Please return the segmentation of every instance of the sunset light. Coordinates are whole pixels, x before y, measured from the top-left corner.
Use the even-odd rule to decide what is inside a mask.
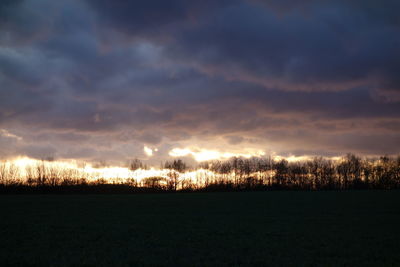
[[[224,160],[234,157],[240,157],[247,158],[264,156],[266,152],[260,151],[256,151],[252,153],[240,153],[224,152],[220,152],[216,150],[196,149],[192,150],[187,148],[182,149],[180,148],[173,148],[169,153],[170,156],[175,157],[182,157],[191,156],[198,162],[213,160]]]
[[[0,266],[103,266],[107,267],[146,266],[400,266],[400,0],[0,0]]]

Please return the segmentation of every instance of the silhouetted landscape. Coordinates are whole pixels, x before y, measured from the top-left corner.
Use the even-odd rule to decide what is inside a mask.
[[[163,164],[164,176],[155,176],[138,179],[133,171],[140,170],[146,173],[146,168],[140,160],[132,160],[128,168],[132,176],[121,179],[116,176],[105,179],[104,177],[88,177],[87,173],[79,169],[65,169],[52,166],[51,162],[42,160],[34,165],[27,166],[25,170],[25,178],[19,177],[19,169],[11,163],[0,163],[0,192],[6,193],[29,192],[68,193],[123,193],[168,192],[183,191],[187,192],[204,191],[232,191],[255,190],[341,190],[364,189],[400,189],[400,157],[392,158],[385,156],[375,159],[362,159],[350,153],[341,159],[335,161],[318,157],[308,160],[293,162],[289,162],[285,159],[275,160],[271,158],[254,157],[249,159],[243,158],[233,158],[223,161],[216,160],[203,162],[195,169],[188,167],[183,160],[168,161]],[[188,178],[183,175],[191,171],[194,175]]]
[[[400,0],[56,0],[0,0],[0,266],[86,266],[191,266],[400,266]]]
[[[0,251],[0,266],[244,266],[395,266],[399,263],[400,229],[399,158],[382,157],[377,159],[361,159],[351,153],[341,159],[333,161],[319,157],[304,161],[290,162],[284,159],[276,160],[269,158],[232,158],[228,160],[202,162],[197,169],[190,168],[181,160],[166,161],[161,167],[165,177],[149,177],[136,180],[134,174],[151,170],[138,159],[129,162],[129,173],[133,176],[122,179],[93,177],[82,169],[62,169],[52,161],[35,161],[35,165],[26,165],[25,178],[19,178],[22,171],[11,162],[3,162],[0,166],[0,208],[3,215],[0,221],[0,240],[3,245]],[[185,177],[185,173],[192,173],[196,176]]]

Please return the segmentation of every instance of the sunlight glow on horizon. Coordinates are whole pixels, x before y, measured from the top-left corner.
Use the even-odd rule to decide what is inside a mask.
[[[170,156],[175,157],[182,157],[191,156],[198,162],[200,162],[212,160],[225,160],[234,157],[240,157],[247,158],[264,156],[265,152],[258,150],[260,151],[256,151],[249,153],[240,153],[224,152],[220,152],[216,150],[199,149],[179,148],[173,148],[169,153]]]
[[[27,179],[31,172],[37,172],[37,169],[42,166],[49,172],[53,172],[58,174],[63,171],[67,172],[74,171],[76,176],[82,178],[87,178],[90,182],[99,179],[105,179],[110,182],[120,179],[135,179],[140,181],[146,178],[157,176],[162,177],[167,177],[169,170],[159,170],[154,168],[131,170],[127,167],[115,166],[103,167],[99,168],[93,167],[93,165],[89,163],[79,163],[74,160],[66,161],[68,160],[60,161],[47,161],[34,159],[26,157],[18,157],[10,160],[0,161],[7,170],[17,171],[17,175]]]
[[[293,155],[286,157],[275,155],[277,156],[273,156],[273,159],[277,161],[283,160],[284,159],[288,161],[289,162],[293,162],[306,161],[312,159],[311,157],[307,156],[295,156]]]
[[[90,163],[81,162],[74,160],[67,160],[51,161],[34,159],[27,157],[18,157],[13,159],[5,160],[0,161],[0,178],[5,175],[10,175],[16,179],[26,180],[31,177],[37,177],[41,174],[50,177],[56,177],[62,179],[66,177],[77,179],[83,178],[90,182],[98,181],[102,179],[109,183],[122,183],[130,181],[137,183],[144,183],[146,178],[158,177],[166,180],[174,176],[178,177],[180,181],[200,185],[204,184],[206,177],[218,178],[218,174],[208,169],[199,168],[195,169],[189,169],[181,173],[171,169],[159,169],[153,167],[148,169],[141,168],[134,170],[127,167],[118,166],[96,167]],[[256,154],[245,154],[223,153],[213,150],[204,150],[196,152],[189,149],[174,149],[169,153],[176,157],[192,155],[198,162],[209,160],[227,160],[234,157],[250,158],[254,156],[261,157],[262,153]],[[270,157],[277,162],[284,159],[290,162],[295,162],[312,160],[312,157],[306,156],[292,156],[286,157],[275,155]],[[334,161],[343,159],[339,157],[325,158]]]
[[[145,184],[147,178],[161,178],[159,183],[165,185],[170,177],[176,176],[181,183],[194,184],[201,186],[205,184],[206,178],[217,177],[213,171],[200,168],[195,170],[189,170],[182,173],[169,169],[157,169],[153,168],[147,169],[140,169],[132,170],[126,167],[120,167],[114,166],[97,168],[89,164],[79,164],[75,161],[51,161],[39,160],[26,157],[19,157],[12,160],[6,160],[0,161],[0,179],[5,179],[6,176],[16,181],[28,181],[29,178],[36,177],[43,175],[49,179],[57,178],[61,180],[65,177],[79,180],[83,178],[90,182],[94,182],[103,180],[107,183],[114,183],[119,184],[129,182]]]

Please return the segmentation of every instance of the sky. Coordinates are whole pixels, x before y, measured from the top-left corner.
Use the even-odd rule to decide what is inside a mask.
[[[197,1],[175,0],[118,1],[98,0],[1,0],[0,5],[0,160],[16,157],[71,159],[98,162],[124,162],[135,157],[154,164],[170,158],[178,157],[193,161],[234,156],[275,155],[286,157],[320,156],[333,157],[350,152],[365,156],[400,154],[400,7],[398,0],[278,0],[207,0]]]

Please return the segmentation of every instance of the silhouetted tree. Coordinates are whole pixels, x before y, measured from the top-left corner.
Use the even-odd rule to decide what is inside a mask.
[[[10,162],[0,162],[0,187],[3,191],[7,188],[26,187],[41,190],[45,188],[68,188],[77,187],[81,188],[91,186],[102,188],[111,184],[125,186],[138,191],[140,187],[161,190],[235,190],[264,189],[276,187],[282,189],[310,189],[314,190],[329,189],[364,189],[368,188],[387,189],[400,188],[400,156],[395,158],[384,156],[377,159],[363,159],[352,154],[348,154],[339,161],[334,161],[319,157],[304,161],[290,162],[284,159],[276,161],[269,157],[242,158],[236,157],[226,160],[215,160],[202,163],[198,167],[207,170],[193,178],[184,175],[188,168],[185,162],[180,159],[165,162],[161,167],[168,170],[167,177],[154,177],[146,178],[139,182],[134,178],[104,179],[104,177],[89,175],[84,169],[72,168],[56,167],[46,160],[27,166],[25,170],[21,170]],[[129,167],[132,172],[145,166],[140,160],[136,159],[130,162]]]
[[[187,167],[185,163],[180,159],[176,160],[175,160],[172,162],[167,161],[163,167],[170,170],[168,174],[169,178],[170,178],[168,182],[168,189],[176,191],[178,187],[179,183],[179,175],[185,171]]]
[[[129,169],[133,171],[140,169],[143,169],[143,164],[139,159],[135,158],[135,159],[131,161],[129,165]]]
[[[278,186],[281,187],[285,186],[286,184],[286,180],[288,176],[289,169],[288,168],[288,161],[284,159],[281,160],[275,164],[275,169],[276,173],[275,174],[275,180]]]

